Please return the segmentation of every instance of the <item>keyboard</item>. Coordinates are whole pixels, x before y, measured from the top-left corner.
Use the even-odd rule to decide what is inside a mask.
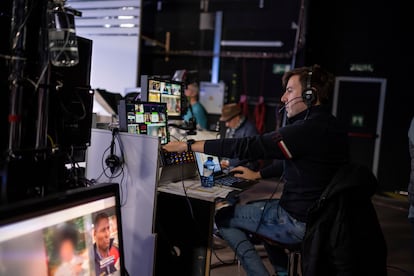
[[[249,188],[253,186],[253,185],[257,183],[257,181],[251,181],[229,175],[224,175],[226,176],[216,178],[214,181],[215,185],[231,187],[232,188],[240,190],[244,190]]]
[[[231,186],[236,183],[244,182],[246,180],[243,180],[243,179],[231,176],[226,176],[221,178],[215,179],[215,184],[227,186]]]
[[[193,152],[185,151],[181,153],[175,152],[169,152],[163,149],[160,150],[161,158],[161,165],[164,166],[178,165],[180,164],[195,163],[195,158]]]

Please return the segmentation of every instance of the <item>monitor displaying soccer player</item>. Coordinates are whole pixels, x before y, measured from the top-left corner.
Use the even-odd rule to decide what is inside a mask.
[[[124,260],[119,191],[119,184],[101,184],[86,188],[75,189],[71,191],[35,200],[0,208],[0,263],[1,275],[31,275],[46,276],[53,275],[57,276],[66,275],[126,275]]]

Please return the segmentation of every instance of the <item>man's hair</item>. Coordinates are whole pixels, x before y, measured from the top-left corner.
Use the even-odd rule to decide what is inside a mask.
[[[285,73],[282,78],[282,84],[285,91],[286,86],[290,78],[294,75],[299,75],[300,81],[303,89],[307,88],[307,83],[310,71],[312,71],[311,80],[311,86],[315,89],[317,98],[321,104],[328,104],[332,95],[334,86],[334,75],[326,70],[322,69],[320,65],[316,64],[310,67],[301,67],[293,69]]]
[[[192,81],[194,82],[191,82],[187,83],[187,87],[188,85],[192,85],[198,94],[199,90],[199,87],[198,82]]]
[[[94,221],[94,228],[96,228],[96,226],[99,222],[100,220],[105,219],[109,219],[109,215],[107,213],[103,212],[99,213],[95,216],[93,223]]]

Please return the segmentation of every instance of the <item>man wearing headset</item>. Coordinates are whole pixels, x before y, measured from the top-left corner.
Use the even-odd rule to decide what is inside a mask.
[[[263,159],[279,159],[284,161],[283,179],[285,183],[281,198],[258,201],[243,205],[239,204],[219,210],[216,215],[216,223],[222,236],[236,253],[248,275],[270,275],[249,238],[247,233],[256,233],[262,236],[287,244],[294,244],[302,241],[305,233],[308,208],[316,202],[339,168],[348,162],[348,147],[347,134],[345,130],[330,113],[329,109],[325,107],[333,90],[333,75],[325,71],[318,65],[297,68],[285,73],[282,79],[282,83],[285,90],[281,98],[288,120],[287,124],[276,131],[256,136],[242,138],[200,141],[172,142],[164,146],[165,150],[181,152],[187,150],[197,151],[225,157],[254,160]]]

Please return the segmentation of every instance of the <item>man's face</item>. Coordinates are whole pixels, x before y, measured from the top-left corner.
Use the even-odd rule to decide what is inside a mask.
[[[98,248],[103,251],[108,250],[110,243],[110,228],[109,219],[107,218],[104,218],[100,219],[95,227],[94,234],[96,243]]]
[[[285,104],[286,114],[288,118],[292,117],[301,112],[305,110],[306,110],[307,107],[302,97],[302,91],[303,89],[301,84],[300,81],[299,75],[294,75],[292,76],[291,76],[287,83],[285,92],[284,93],[281,98],[281,101]]]
[[[240,120],[240,116],[236,115],[238,116],[236,116],[225,122],[226,127],[230,128],[234,128],[238,125]]]

